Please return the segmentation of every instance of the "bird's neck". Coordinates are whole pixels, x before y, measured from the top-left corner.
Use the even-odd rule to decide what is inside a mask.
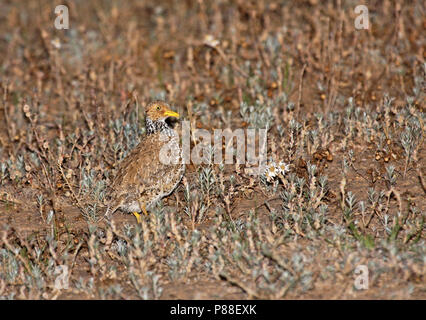
[[[163,120],[154,121],[150,120],[152,119],[146,118],[145,122],[146,126],[146,134],[148,135],[160,132],[166,132],[170,130],[170,128],[167,123]]]

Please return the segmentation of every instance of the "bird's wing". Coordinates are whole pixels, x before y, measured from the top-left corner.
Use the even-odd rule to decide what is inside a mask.
[[[120,164],[115,178],[112,187],[115,190],[124,190],[138,186],[139,192],[143,192],[143,189],[148,189],[153,184],[162,176],[169,166],[160,162],[160,151],[165,142],[160,141],[160,140],[158,135],[155,134],[146,136],[143,139]]]

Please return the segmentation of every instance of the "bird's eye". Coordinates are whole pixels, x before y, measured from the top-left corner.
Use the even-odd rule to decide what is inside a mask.
[[[161,110],[161,107],[159,106],[156,107],[157,110]]]

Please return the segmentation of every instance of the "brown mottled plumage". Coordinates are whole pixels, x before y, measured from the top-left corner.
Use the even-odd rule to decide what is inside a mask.
[[[146,134],[141,141],[135,148],[120,164],[115,178],[112,184],[109,203],[107,211],[105,215],[108,217],[118,209],[135,214],[139,222],[140,220],[138,213],[142,211],[146,214],[158,200],[172,193],[182,178],[184,173],[185,166],[182,161],[181,151],[179,145],[179,138],[176,132],[167,125],[166,119],[172,117],[179,118],[179,114],[170,110],[169,105],[162,101],[154,101],[146,106]]]

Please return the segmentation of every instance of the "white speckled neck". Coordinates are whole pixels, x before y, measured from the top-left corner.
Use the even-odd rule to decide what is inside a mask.
[[[162,132],[170,130],[170,128],[164,119],[156,121],[152,121],[150,118],[146,118],[145,122],[146,126],[146,131],[147,135],[149,135],[158,132]]]

